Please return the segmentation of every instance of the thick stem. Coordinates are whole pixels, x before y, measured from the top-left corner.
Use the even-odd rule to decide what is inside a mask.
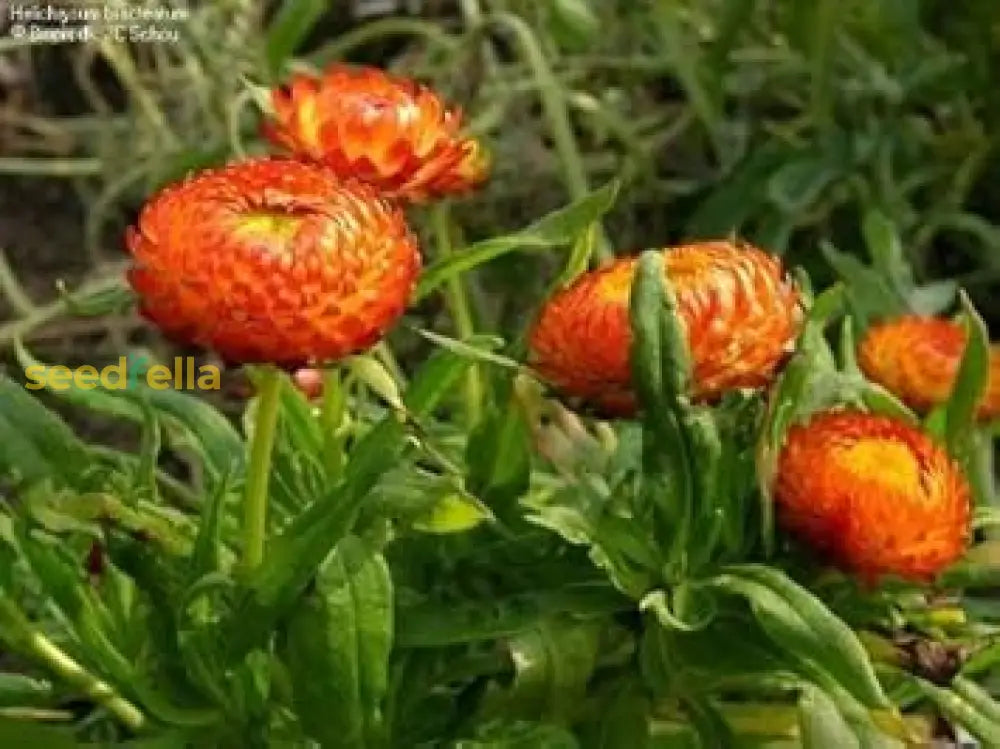
[[[263,561],[266,532],[268,489],[272,452],[278,418],[281,380],[280,371],[269,365],[259,369],[256,383],[258,398],[244,500],[243,555],[243,567],[245,571],[253,570]]]

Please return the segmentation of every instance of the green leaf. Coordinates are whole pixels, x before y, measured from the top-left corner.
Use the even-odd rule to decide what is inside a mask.
[[[222,524],[225,516],[225,505],[230,488],[228,482],[224,480],[219,483],[211,494],[206,497],[203,503],[201,517],[198,527],[198,533],[191,552],[190,559],[189,581],[193,582],[219,569],[220,565],[222,544],[221,537]]]
[[[239,435],[228,419],[201,398],[178,390],[153,388],[130,376],[137,365],[122,358],[117,366],[121,368],[120,389],[100,387],[85,390],[74,387],[63,389],[48,388],[52,393],[69,403],[118,418],[126,418],[140,425],[146,421],[143,411],[144,403],[154,410],[177,442],[187,442],[200,454],[213,477],[217,478],[241,466],[244,460],[244,447]],[[15,350],[19,361],[26,369],[33,366],[47,367],[35,359],[23,346],[18,345]]]
[[[54,691],[51,683],[18,673],[0,673],[0,706],[46,705],[51,704]]]
[[[453,745],[453,749],[580,749],[578,742],[570,732],[561,727],[524,721],[504,722],[497,721],[483,726],[477,733],[476,738],[459,740]]]
[[[383,701],[388,689],[388,662],[393,633],[393,598],[391,577],[384,558],[350,535],[342,541],[324,564],[317,577],[315,589],[304,596],[290,616],[284,637],[283,652],[291,679],[297,713],[307,732],[325,747],[363,748],[384,743]]]
[[[975,430],[977,409],[982,399],[989,382],[990,356],[989,334],[985,324],[963,292],[961,297],[967,335],[966,347],[946,409],[946,441],[951,454],[964,463],[970,458],[973,451],[973,437]]]
[[[974,704],[950,690],[939,687],[921,678],[908,675],[907,680],[914,685],[926,699],[930,700],[947,719],[962,726],[988,747],[1000,746],[1000,720],[994,715],[984,713],[981,709],[982,705]]]
[[[633,383],[642,407],[643,437],[644,494],[658,509],[662,517],[656,531],[668,534],[663,540],[668,549],[669,566],[673,569],[686,564],[685,553],[692,524],[695,498],[691,438],[685,423],[690,411],[686,395],[691,375],[691,364],[684,327],[678,311],[676,298],[666,278],[662,254],[651,250],[640,257],[630,296],[630,317],[632,332],[631,365]]]
[[[773,502],[772,489],[779,456],[788,431],[793,424],[806,418],[824,404],[836,402],[837,390],[842,381],[836,369],[835,356],[825,338],[824,329],[843,314],[846,294],[844,287],[838,283],[828,289],[815,299],[796,345],[796,352],[786,366],[775,387],[757,451],[757,463],[758,483],[761,496],[761,536],[768,553],[772,549],[774,533]],[[821,378],[825,378],[822,388],[817,381]]]
[[[269,71],[276,76],[281,74],[287,61],[295,52],[327,10],[328,3],[324,0],[283,0],[267,30],[265,44],[265,53]]]
[[[140,384],[134,391],[124,390],[121,395],[135,401],[142,398],[161,415],[169,418],[170,423],[177,425],[183,434],[204,459],[206,467],[216,480],[240,468],[245,460],[243,443],[235,428],[227,418],[201,398],[177,390],[156,390]]]
[[[422,513],[412,521],[412,527],[420,532],[435,534],[448,534],[468,531],[493,517],[489,509],[473,497],[457,492],[451,492],[441,497],[426,511]]]
[[[980,713],[1000,726],[1000,703],[985,689],[971,680],[963,676],[956,676],[952,682],[952,689],[969,704]]]
[[[893,289],[902,299],[906,299],[915,285],[912,271],[895,226],[890,219],[878,210],[869,210],[864,217],[862,227],[864,237],[876,269],[882,277],[888,281]]]
[[[766,184],[774,172],[786,163],[791,153],[790,148],[774,139],[751,151],[746,158],[700,203],[687,223],[683,235],[700,239],[716,238],[738,232],[747,220],[766,205],[767,195]]]
[[[279,388],[280,412],[272,464],[269,493],[272,502],[285,512],[291,514],[323,495],[332,480],[324,459],[324,432],[311,404],[289,377],[282,375]],[[337,437],[331,433],[327,437],[333,441]],[[330,427],[332,433],[336,427]]]
[[[787,651],[810,669],[817,668],[829,675],[864,706],[870,709],[885,709],[891,706],[875,674],[874,668],[863,646],[853,631],[824,605],[820,599],[800,586],[779,570],[761,565],[730,565],[723,574],[714,579],[712,584],[736,594],[746,597],[759,623],[779,647]]]
[[[705,747],[730,747],[735,745],[735,738],[732,731],[720,712],[710,700],[699,695],[688,695],[681,699],[685,711],[689,717],[698,735],[700,744]]]
[[[564,614],[577,618],[602,618],[612,613],[631,609],[631,603],[607,584],[586,583],[566,586],[553,590],[543,590],[480,601],[472,600],[451,601],[444,603],[436,601],[402,607],[397,618],[397,645],[402,648],[437,648],[455,644],[488,641],[513,636],[538,626],[544,620]]]
[[[711,619],[707,626],[697,629],[688,629],[648,627],[656,630],[660,646],[656,649],[659,654],[649,653],[647,657],[658,657],[660,662],[654,666],[669,675],[675,692],[699,692],[716,693],[738,684],[755,684],[780,680],[797,687],[799,679],[793,674],[792,662],[753,620],[748,612],[728,610]]]
[[[514,508],[517,501],[529,488],[530,480],[532,435],[523,408],[508,380],[499,390],[498,396],[507,400],[496,407],[491,407],[469,437],[466,452],[466,461],[468,468],[467,485],[470,492],[481,499],[503,518]]]
[[[850,726],[838,710],[835,702],[828,697],[823,691],[813,685],[807,685],[803,690],[798,703],[800,731],[803,749],[827,749],[832,746],[841,749],[863,749]]]
[[[135,301],[135,295],[132,289],[126,285],[123,278],[119,276],[110,276],[96,279],[92,282],[72,291],[67,290],[61,281],[56,281],[60,299],[68,313],[76,317],[94,317],[121,313],[130,307]]]
[[[17,475],[26,482],[31,483],[47,479],[63,485],[75,485],[85,476],[92,464],[86,447],[59,416],[50,411],[19,384],[0,372],[0,473]]]
[[[895,286],[892,280],[881,273],[867,266],[855,256],[840,251],[828,242],[822,241],[820,247],[823,255],[844,283],[850,303],[852,315],[862,327],[866,327],[873,320],[900,315],[908,311],[904,296]]]
[[[577,236],[612,208],[615,202],[619,188],[619,182],[613,181],[564,208],[549,214],[528,227],[511,235],[488,239],[469,246],[462,252],[443,259],[433,264],[424,271],[414,296],[415,301],[420,301],[452,277],[511,252],[546,249],[556,246],[564,246],[573,243]]]
[[[51,726],[27,721],[8,720],[0,718],[0,746],[15,747],[22,749],[80,749],[81,745],[75,740],[72,727]]]
[[[596,665],[599,628],[594,624],[559,620],[543,622],[540,626],[510,638],[507,646],[514,666],[514,681],[504,690],[486,695],[483,709],[488,712],[492,709],[522,713],[535,713],[558,722],[570,720],[578,716],[579,707],[585,695],[586,687]]]
[[[600,21],[587,0],[548,0],[549,12],[549,26],[553,37],[564,49],[578,51],[586,49],[600,33]]]
[[[787,162],[771,176],[767,183],[767,194],[770,201],[786,214],[800,214],[809,209],[820,196],[825,188],[841,173],[843,166],[822,157],[809,156],[796,160]]]
[[[617,682],[609,686],[609,692],[613,695],[603,709],[588,734],[584,746],[594,749],[618,749],[623,746],[632,749],[650,749],[650,728],[649,723],[650,703],[638,681],[634,684],[628,683],[622,688]]]
[[[484,363],[512,371],[519,371],[524,367],[521,363],[509,357],[494,352],[503,345],[503,339],[497,337],[484,335],[474,335],[464,342],[435,332],[414,327],[415,332],[440,347],[453,353],[464,357],[476,362]]]
[[[676,630],[684,632],[694,632],[705,628],[711,621],[715,612],[714,606],[709,605],[707,609],[703,608],[692,621],[684,613],[676,610],[679,601],[684,595],[684,586],[678,586],[673,593],[673,607],[666,591],[656,590],[645,595],[639,603],[639,611],[651,611],[660,625],[666,629]]]
[[[647,410],[670,404],[687,392],[692,369],[685,330],[679,314],[676,297],[666,277],[662,252],[648,251],[639,258],[630,296],[630,313],[633,336],[633,343],[631,357],[634,383],[641,402]]]

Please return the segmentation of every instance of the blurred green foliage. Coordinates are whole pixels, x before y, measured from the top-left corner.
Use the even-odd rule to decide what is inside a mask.
[[[690,239],[738,233],[807,267],[821,286],[835,275],[818,249],[825,242],[851,254],[862,255],[861,219],[877,209],[901,232],[903,252],[920,282],[949,276],[965,286],[990,322],[1000,320],[1000,193],[993,178],[1000,166],[1000,94],[993,79],[1000,64],[1000,8],[989,0],[699,0],[469,0],[419,3],[419,13],[353,18],[363,3],[290,1],[271,5],[229,0],[196,5],[176,47],[135,50],[109,42],[78,49],[16,49],[36,71],[43,107],[57,71],[72,74],[57,98],[76,102],[72,117],[25,116],[16,142],[24,153],[0,160],[0,169],[72,174],[89,207],[86,242],[95,258],[116,257],[117,249],[105,245],[151,188],[198,167],[259,149],[257,107],[266,85],[299,66],[318,67],[336,60],[380,65],[430,82],[465,109],[469,129],[484,139],[494,159],[493,177],[483,190],[454,206],[463,242],[503,234],[615,177],[623,179],[623,193],[605,228],[611,249],[624,253]],[[477,275],[472,310],[488,328],[519,322],[530,305],[525,286],[542,295],[552,263],[544,258],[513,258]],[[38,158],[57,139],[69,158]]]

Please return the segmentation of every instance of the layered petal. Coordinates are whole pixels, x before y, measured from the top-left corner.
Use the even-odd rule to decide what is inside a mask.
[[[399,208],[379,197],[369,185],[343,182],[319,167],[282,159],[257,159],[205,172],[166,188],[149,200],[126,239],[134,261],[128,276],[139,297],[142,312],[172,338],[212,349],[231,362],[271,362],[290,367],[335,360],[365,349],[377,342],[404,311],[420,268],[419,250]]]
[[[417,202],[466,190],[485,179],[488,161],[478,141],[461,136],[462,115],[458,109],[447,107],[434,91],[418,83],[374,68],[355,68],[334,64],[320,76],[297,74],[288,85],[272,91],[273,119],[264,125],[265,136],[297,158],[321,163],[341,177],[361,180],[371,184],[385,194]]]
[[[753,247],[727,242],[707,242],[663,250],[665,272],[673,287],[686,333],[693,366],[692,398],[713,400],[729,389],[762,387],[768,384],[796,338],[801,322],[800,296],[776,258]],[[635,411],[629,360],[631,340],[629,297],[637,260],[631,256],[584,275],[548,300],[533,330],[530,342],[532,364],[547,381],[568,396],[578,397],[611,414],[628,415]]]
[[[832,561],[871,583],[886,574],[917,580],[929,580],[963,554],[969,538],[970,492],[966,478],[944,450],[923,433],[904,423],[887,417],[850,411],[820,413],[808,423],[791,428],[780,458],[775,493],[781,525]]]

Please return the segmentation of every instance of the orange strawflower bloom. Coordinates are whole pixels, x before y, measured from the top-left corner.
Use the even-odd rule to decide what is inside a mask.
[[[286,160],[259,158],[204,172],[162,190],[144,206],[136,226],[129,229],[126,241],[135,261],[128,276],[140,299],[142,312],[171,337],[213,349],[230,362],[271,362],[290,367],[332,360],[366,349],[379,340],[405,309],[420,267],[418,248],[399,208],[379,197],[370,186],[343,182],[319,167]]]
[[[354,178],[370,183],[388,195],[418,201],[466,190],[485,179],[488,162],[477,140],[460,136],[462,117],[459,109],[449,108],[432,90],[411,80],[395,76],[375,68],[354,68],[334,64],[320,77],[296,74],[288,85],[272,91],[273,121],[264,125],[265,135],[274,143],[287,149],[296,158],[320,162],[343,178]]]
[[[687,245],[663,251],[665,271],[674,289],[686,332],[693,366],[693,398],[705,400],[714,398],[731,389],[767,386],[797,336],[801,315],[798,291],[785,275],[778,259],[753,247],[720,241]],[[583,398],[611,415],[631,415],[636,409],[631,383],[629,297],[637,260],[630,256],[582,276],[547,302],[532,333],[530,344],[533,365],[546,380],[569,396]]]
[[[872,583],[886,573],[917,580],[928,580],[963,555],[969,535],[970,491],[966,478],[948,455],[925,434],[900,421],[882,416],[849,411],[821,413],[807,424],[792,427],[780,457],[775,496],[782,525],[840,565]]]
[[[859,347],[859,363],[866,375],[898,396],[913,408],[925,413],[949,399],[962,359],[966,343],[966,332],[960,324],[946,319],[906,316],[874,326],[869,331]],[[979,418],[986,420],[1000,417],[1000,347],[993,346],[990,356],[990,381],[978,411]]]

